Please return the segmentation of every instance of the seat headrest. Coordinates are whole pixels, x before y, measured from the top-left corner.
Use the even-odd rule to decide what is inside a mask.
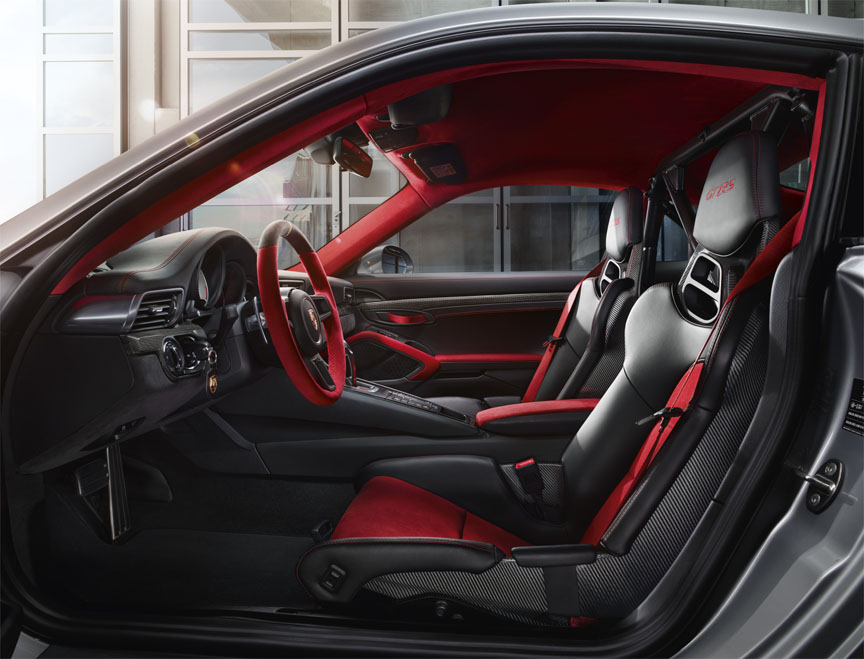
[[[639,188],[631,186],[619,192],[613,204],[606,233],[606,251],[612,260],[620,261],[627,257],[629,251],[632,246],[642,241],[643,230],[642,215],[642,193]]]
[[[722,256],[732,254],[743,245],[755,225],[764,220],[777,217],[781,211],[778,158],[776,140],[772,135],[759,131],[750,131],[734,138],[718,151],[710,167],[698,205],[694,226],[694,237],[697,243],[713,253]]]

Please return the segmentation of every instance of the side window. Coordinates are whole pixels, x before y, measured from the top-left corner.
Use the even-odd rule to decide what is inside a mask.
[[[417,273],[442,272],[499,272],[573,270],[586,270],[596,266],[605,251],[605,230],[615,191],[562,186],[512,186],[481,191],[454,200],[432,211],[386,242],[400,247],[410,255]]]
[[[685,261],[689,259],[689,247],[686,234],[681,226],[669,217],[664,217],[663,223],[660,230],[657,248],[657,261]]]
[[[810,164],[809,157],[788,168],[780,173],[780,185],[784,187],[791,188],[800,191],[805,191],[808,185],[810,169]]]

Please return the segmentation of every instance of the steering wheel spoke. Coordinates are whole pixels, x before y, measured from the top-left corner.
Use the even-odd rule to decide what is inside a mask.
[[[333,314],[333,309],[328,298],[324,295],[314,294],[310,296],[315,306],[321,320],[323,322],[329,319]]]

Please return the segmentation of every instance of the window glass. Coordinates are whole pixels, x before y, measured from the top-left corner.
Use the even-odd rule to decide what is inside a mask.
[[[111,55],[113,48],[113,38],[111,34],[45,34],[44,39],[44,51],[46,55],[56,56],[103,55]]]
[[[331,30],[274,30],[265,32],[247,31],[190,31],[189,36],[189,48],[193,51],[259,51],[282,50],[317,50],[330,45],[331,41]]]
[[[434,272],[491,272],[496,270],[495,245],[496,221],[493,202],[469,203],[464,197],[439,207],[404,229],[389,243],[399,246],[410,255],[414,263],[414,271],[419,273]]]
[[[111,127],[113,123],[114,108],[113,87],[113,62],[45,62],[44,92],[45,96],[45,126],[51,128],[96,127]]]
[[[193,112],[255,80],[277,70],[294,59],[247,59],[227,60],[193,59],[189,61],[190,87],[190,111]]]
[[[511,271],[577,270],[594,268],[605,250],[605,228],[614,193],[604,190],[555,186],[513,186],[505,190],[504,269]]]
[[[689,242],[686,234],[681,226],[669,217],[664,217],[658,240],[657,253],[657,261],[685,261],[689,259]]]
[[[263,229],[274,220],[285,219],[295,223],[309,239],[314,248],[318,249],[337,236],[347,224],[335,210],[341,196],[350,190],[348,198],[351,222],[365,215],[401,189],[407,182],[386,158],[372,148],[374,161],[372,175],[367,179],[340,173],[336,167],[315,163],[306,150],[301,150],[240,182],[188,213],[188,224],[190,228],[217,226],[236,229],[256,245]],[[280,250],[279,263],[281,267],[290,267],[299,261],[295,252],[286,244]]]
[[[48,195],[60,189],[111,159],[113,155],[113,135],[109,133],[103,134],[45,134],[45,194]]]
[[[809,157],[799,162],[780,173],[780,184],[785,187],[792,188],[796,190],[802,191],[806,190],[809,181],[810,165]]]
[[[331,7],[331,0],[189,0],[189,21],[195,23],[267,22],[313,22],[330,21],[332,16]]]
[[[561,186],[514,186],[480,191],[452,201],[422,217],[386,242],[401,247],[412,257],[415,272],[496,272],[517,271],[584,270],[594,267],[602,257],[604,249],[605,226],[614,196],[612,191]]]

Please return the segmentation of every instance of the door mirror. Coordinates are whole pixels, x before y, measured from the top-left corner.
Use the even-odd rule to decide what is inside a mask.
[[[406,251],[393,245],[380,245],[362,257],[357,267],[357,274],[373,275],[378,274],[411,274],[414,270],[413,261]]]
[[[344,169],[365,178],[370,176],[373,164],[372,158],[356,144],[350,140],[344,137],[338,137],[334,139],[333,148],[333,159],[337,163]]]

